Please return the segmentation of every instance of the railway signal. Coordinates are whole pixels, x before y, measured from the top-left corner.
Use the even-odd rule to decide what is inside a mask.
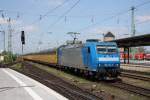
[[[25,35],[24,31],[21,31],[21,36],[22,48],[22,56],[23,54],[23,45],[25,45]]]
[[[24,31],[21,31],[21,39],[22,45],[25,45],[25,35]]]

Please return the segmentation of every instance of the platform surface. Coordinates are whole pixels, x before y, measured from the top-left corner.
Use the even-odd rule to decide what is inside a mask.
[[[141,66],[128,64],[121,64],[120,68],[124,69],[125,70],[131,70],[135,71],[144,72],[150,73],[150,67],[145,66],[147,67],[143,66]]]
[[[68,99],[51,89],[32,79],[26,76],[15,71],[8,68],[0,68],[0,100],[68,100]]]

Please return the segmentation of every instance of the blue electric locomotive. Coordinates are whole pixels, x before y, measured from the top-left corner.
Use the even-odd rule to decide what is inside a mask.
[[[93,75],[95,75],[99,77],[117,77],[119,73],[120,69],[120,61],[118,49],[116,43],[112,42],[105,42],[93,41],[89,40],[85,42],[87,43],[82,44],[82,43],[77,44],[77,43],[69,45],[64,45],[58,48],[57,54],[58,56],[58,64],[62,66],[66,66],[75,69],[73,70],[78,70],[82,72],[87,72]]]

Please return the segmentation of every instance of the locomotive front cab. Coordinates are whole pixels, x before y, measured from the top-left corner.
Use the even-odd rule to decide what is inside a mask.
[[[104,42],[100,44],[97,44],[96,47],[96,60],[97,68],[97,72],[102,75],[112,77],[117,77],[120,72],[120,59],[117,45],[115,44],[117,43],[109,42]]]
[[[85,43],[85,45],[83,47],[82,51],[83,55],[83,59],[85,67],[89,70],[93,72],[96,72],[97,76],[100,77],[115,77],[115,78],[119,75],[120,71],[120,57],[116,43],[112,42],[92,42],[94,41],[90,42],[92,41]]]

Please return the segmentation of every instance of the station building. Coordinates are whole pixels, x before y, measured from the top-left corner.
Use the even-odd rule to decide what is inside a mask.
[[[104,41],[111,41],[115,39],[115,35],[113,33],[109,32],[107,32],[104,36]]]

